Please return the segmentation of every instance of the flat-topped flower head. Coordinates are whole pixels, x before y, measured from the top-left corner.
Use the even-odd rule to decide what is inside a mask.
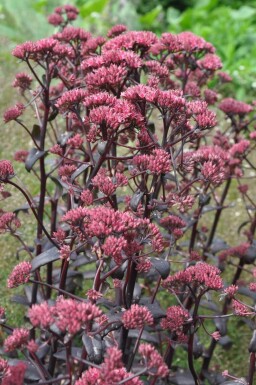
[[[252,106],[246,103],[236,100],[232,98],[224,98],[219,105],[220,110],[221,110],[228,115],[238,115],[243,116],[249,113],[253,110]]]
[[[51,326],[54,322],[53,313],[53,307],[49,306],[48,302],[44,302],[40,304],[35,304],[29,309],[28,314],[31,324],[35,327],[47,328]]]
[[[118,347],[113,346],[108,348],[105,356],[104,361],[100,366],[96,368],[92,367],[83,372],[81,378],[76,381],[74,385],[92,385],[96,384],[103,385],[115,385],[119,383],[124,383],[128,385],[143,385],[143,382],[136,376],[126,370],[123,364],[122,359],[122,351],[117,348]]]
[[[18,328],[13,330],[12,335],[8,336],[4,342],[4,350],[7,352],[13,352],[14,350],[22,348],[26,346],[29,340],[29,330],[24,328]]]
[[[171,168],[170,161],[170,155],[165,150],[161,149],[154,149],[151,155],[144,154],[142,155],[138,155],[133,158],[133,164],[137,166],[140,171],[147,170],[153,173],[158,175],[162,174],[167,173],[169,172]]]
[[[32,267],[31,263],[26,261],[23,261],[14,267],[14,268],[7,280],[7,287],[10,288],[14,288],[18,286],[28,282],[29,280]]]
[[[7,123],[13,120],[17,120],[22,114],[25,108],[23,104],[22,103],[18,103],[13,107],[11,107],[7,109],[4,113],[4,122]]]
[[[149,31],[129,31],[117,36],[106,42],[104,46],[104,50],[119,49],[133,50],[136,52],[142,51],[144,53],[148,51],[151,46],[157,42],[157,36],[153,33]]]
[[[113,26],[108,32],[107,35],[109,38],[112,38],[121,34],[124,32],[126,32],[127,28],[125,25],[121,24]]]
[[[135,304],[131,306],[131,308],[125,311],[122,317],[122,321],[126,329],[139,329],[143,327],[145,325],[153,325],[154,320],[153,319],[152,313],[147,309],[147,307]]]
[[[0,381],[5,378],[9,377],[11,373],[9,365],[7,360],[0,358]]]
[[[60,111],[64,113],[65,112],[73,109],[83,102],[85,98],[88,94],[88,92],[83,89],[75,89],[68,91],[64,92],[62,96],[57,100],[56,107],[60,109]]]
[[[169,373],[169,371],[168,367],[164,361],[163,358],[153,346],[149,344],[141,344],[139,348],[139,352],[143,357],[145,361],[145,364],[149,370],[151,375],[163,378],[167,377]]]
[[[176,288],[183,284],[189,284],[193,283],[203,288],[203,290],[220,290],[223,286],[223,282],[220,276],[220,270],[216,267],[208,264],[204,262],[199,262],[194,265],[190,266],[184,270],[178,272],[164,280],[162,285],[166,288]]]
[[[21,89],[23,91],[30,88],[32,81],[33,80],[31,76],[26,73],[22,72],[16,74],[15,79],[12,85],[17,88]]]
[[[12,212],[2,212],[4,213],[0,213],[0,233],[3,233],[7,231],[14,233],[16,230],[18,228],[22,225],[16,215]]]

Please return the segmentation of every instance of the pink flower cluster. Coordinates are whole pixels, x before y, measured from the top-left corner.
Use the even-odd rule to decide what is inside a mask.
[[[15,152],[14,156],[14,160],[20,162],[24,163],[29,153],[27,150],[19,150]]]
[[[32,267],[31,263],[26,261],[23,261],[16,265],[13,270],[9,276],[7,280],[7,287],[10,288],[14,288],[18,286],[28,282],[29,280]]]
[[[29,330],[28,330],[24,328],[16,328],[18,329],[14,329],[11,335],[6,338],[4,342],[4,350],[7,352],[11,352],[17,349],[23,348],[26,347],[27,344],[29,339]]]
[[[20,227],[21,225],[20,221],[13,212],[3,212],[2,214],[0,210],[0,233],[5,233],[3,232],[9,231],[13,233],[17,230],[16,229]]]
[[[188,152],[184,155],[183,160],[182,167],[184,167],[187,172],[195,172],[195,170],[200,170],[202,178],[206,181],[212,182],[210,183],[217,185],[223,182],[228,177],[230,170],[229,164],[230,158],[226,151],[219,146],[202,146],[196,151],[192,152]]]
[[[182,32],[176,35],[169,33],[163,33],[160,39],[159,46],[153,47],[153,50],[156,55],[158,47],[159,50],[166,50],[166,49],[170,52],[184,52],[189,55],[194,54],[201,52],[210,53],[214,53],[215,50],[213,46],[202,38],[196,35],[191,32]]]
[[[163,283],[163,287],[167,288],[171,288],[180,287],[181,284],[195,284],[200,287],[204,287],[204,290],[219,290],[223,287],[223,283],[220,274],[220,270],[216,267],[203,262],[199,262],[194,265],[190,266],[183,271],[178,272],[171,276],[166,279]]]
[[[125,328],[128,329],[139,329],[146,325],[147,324],[152,326],[154,321],[153,318],[152,314],[147,308],[147,307],[135,304],[131,306],[131,308],[125,311],[122,317],[122,321]]]
[[[63,332],[67,332],[70,334],[74,334],[78,332],[83,328],[89,326],[95,319],[99,318],[102,314],[101,310],[95,305],[89,302],[79,302],[72,299],[66,299],[62,297],[59,297],[55,305],[51,306],[45,302],[39,305],[33,305],[28,313],[31,322],[34,327],[39,327],[48,328],[54,323]]]
[[[164,378],[168,376],[169,372],[168,366],[167,366],[162,357],[152,345],[148,344],[141,344],[139,348],[139,352],[143,357],[145,361],[145,364],[149,371],[149,374],[157,377]]]
[[[0,160],[0,181],[3,180],[3,181],[13,176],[14,174],[14,170],[12,164],[7,160]]]
[[[252,107],[252,106],[243,102],[230,98],[225,98],[227,99],[223,99],[219,105],[219,107],[222,111],[228,115],[238,115],[243,116],[251,112],[253,108]]]
[[[165,150],[161,149],[154,149],[151,155],[138,155],[133,158],[133,164],[137,166],[140,171],[148,170],[154,174],[158,175],[162,174],[167,173],[169,172],[171,168],[170,163],[170,156]]]
[[[231,247],[223,251],[219,254],[219,260],[221,261],[226,260],[228,256],[236,256],[240,258],[244,256],[246,252],[250,245],[249,243],[243,243],[237,246]]]
[[[233,299],[232,302],[232,306],[234,314],[240,316],[244,316],[248,315],[249,311],[248,307],[235,299]]]
[[[236,285],[232,285],[224,289],[224,293],[230,298],[233,298],[236,293],[238,289],[238,286]]]
[[[183,234],[183,233],[182,229],[186,227],[186,222],[182,219],[179,217],[175,215],[169,215],[169,216],[162,218],[160,221],[161,226],[162,226],[168,229],[169,232],[173,234],[175,238],[178,238],[182,236]]]
[[[27,366],[24,362],[19,362],[18,364],[11,366],[9,366],[9,375],[3,378],[1,385],[24,385],[24,377]]]
[[[127,255],[130,255],[130,248],[132,247],[132,256],[134,253],[134,242],[139,246],[138,240],[139,235],[151,242],[153,250],[160,251],[163,249],[163,238],[158,228],[147,219],[137,218],[130,212],[123,212],[104,206],[97,206],[90,208],[85,208],[79,207],[69,211],[63,216],[62,221],[69,223],[71,227],[79,236],[81,240],[90,239],[95,236],[99,238],[112,236],[113,244],[108,240],[103,247],[108,255],[113,251],[118,262],[121,263],[120,254],[122,249]],[[125,240],[130,242],[125,245]]]
[[[88,92],[82,89],[75,89],[68,91],[64,92],[62,96],[57,100],[56,107],[58,107],[59,108],[61,112],[66,112],[67,110],[71,110],[78,106],[81,102],[82,103],[85,98],[88,94]]]
[[[122,263],[122,252],[127,246],[127,241],[123,236],[117,237],[110,235],[106,240],[102,248],[106,256],[112,257],[117,265],[121,265]]]
[[[185,337],[184,332],[184,326],[188,321],[190,318],[188,311],[184,309],[180,306],[172,306],[167,308],[166,317],[161,321],[161,325],[163,329],[167,329],[171,332],[175,332],[178,337],[178,339],[181,343],[183,341]]]
[[[230,149],[230,153],[232,157],[238,157],[239,155],[243,155],[247,151],[250,146],[250,141],[246,140],[242,140],[237,143],[234,144]]]
[[[0,359],[0,380],[5,378],[9,376],[10,376],[11,373],[8,362],[5,360],[1,358]]]
[[[14,86],[12,87],[16,87],[18,88],[23,92],[27,89],[29,89],[31,85],[32,81],[33,80],[31,76],[26,73],[22,72],[16,74],[15,79],[12,85]]]
[[[111,347],[107,349],[104,361],[99,368],[95,368],[91,367],[83,373],[80,379],[75,382],[75,385],[95,385],[93,384],[102,385],[115,385],[120,382],[124,382],[128,385],[143,385],[142,381],[137,377],[128,372],[123,365],[122,360],[122,352],[115,347]]]
[[[176,207],[182,214],[190,209],[191,209],[195,202],[195,198],[193,195],[185,194],[183,195],[175,193],[171,193],[166,197],[166,201],[167,203],[170,207]]]
[[[75,6],[71,5],[66,5],[58,7],[54,8],[54,13],[48,16],[48,22],[54,26],[58,26],[65,25],[65,21],[72,21],[76,19],[79,13],[78,9]]]
[[[11,107],[7,109],[4,113],[3,119],[4,117],[4,122],[7,123],[13,120],[15,120],[19,118],[22,114],[25,108],[23,104],[19,103],[18,103],[13,107]]]
[[[128,183],[128,179],[122,174],[117,172],[114,177],[110,177],[105,169],[102,168],[93,179],[92,181],[94,186],[98,188],[102,193],[108,196],[112,195],[116,190],[118,187],[122,187],[127,185]]]

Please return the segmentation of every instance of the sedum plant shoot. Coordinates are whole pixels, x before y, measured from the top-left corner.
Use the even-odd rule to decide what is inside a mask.
[[[221,72],[222,64],[212,45],[191,32],[164,33],[159,37],[149,31],[127,31],[125,25],[115,25],[105,37],[94,37],[89,32],[71,25],[79,13],[75,7],[66,5],[55,9],[48,21],[59,29],[51,37],[18,45],[12,54],[27,66],[27,72],[17,73],[13,85],[24,99],[4,112],[4,123],[14,121],[28,134],[28,148],[16,150],[13,161],[0,160],[1,199],[12,199],[9,190],[11,186],[18,190],[26,205],[11,212],[0,210],[0,232],[9,234],[20,242],[23,258],[8,276],[7,287],[15,292],[17,286],[24,285],[24,295],[14,295],[13,300],[26,306],[25,327],[16,328],[4,308],[0,308],[1,322],[4,338],[0,363],[0,381],[4,385],[43,384],[84,385],[236,384],[253,385],[255,369],[256,335],[255,331],[256,253],[256,203],[253,187],[256,167],[253,155],[256,145],[254,106],[231,98],[221,98],[221,92],[232,79],[225,72]],[[230,348],[228,327],[237,318],[245,323],[252,337],[243,378],[239,379],[225,367],[220,371],[211,366],[216,347]],[[230,186],[240,194],[247,219],[240,227],[241,236],[228,245],[221,237],[217,228],[222,220],[228,229],[234,224],[225,222],[226,210],[237,211],[229,202]],[[15,162],[22,162],[27,172],[32,174],[36,195],[23,186],[15,171]],[[22,210],[27,210],[33,219],[34,238],[28,244],[24,239],[25,230],[19,217]],[[178,367],[175,360],[184,349],[186,359],[183,367]]]

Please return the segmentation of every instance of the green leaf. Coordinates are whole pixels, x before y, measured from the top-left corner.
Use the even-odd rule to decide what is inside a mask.
[[[45,6],[47,5],[47,0],[38,0],[34,2],[33,7],[34,10],[40,13],[44,13]]]
[[[256,11],[256,9],[246,5],[244,6],[243,6],[237,10],[232,10],[231,12],[231,16],[233,19],[234,20],[247,20],[255,15]]]
[[[216,7],[218,4],[218,0],[197,0],[194,4],[194,8],[196,9],[201,8],[205,10],[205,11],[209,11]]]
[[[81,17],[85,18],[95,12],[96,13],[101,13],[109,2],[109,0],[90,0],[87,2],[82,7],[81,5],[80,12]]]
[[[180,20],[180,12],[176,9],[172,7],[169,7],[166,14],[166,19],[167,21],[170,25],[172,29],[172,32],[179,32],[180,30],[180,24],[179,26]]]
[[[139,22],[140,21],[142,25],[147,25],[149,27],[155,22],[157,17],[158,17],[162,10],[162,6],[160,5],[159,5],[153,9],[149,12],[143,15],[139,18]]]

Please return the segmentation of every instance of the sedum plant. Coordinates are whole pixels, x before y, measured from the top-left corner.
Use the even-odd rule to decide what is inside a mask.
[[[32,147],[15,151],[14,161],[24,163],[25,169],[32,174],[39,193],[35,196],[22,185],[15,173],[15,164],[7,160],[0,160],[1,199],[11,199],[8,188],[13,185],[24,198],[26,205],[12,212],[0,211],[0,230],[18,239],[26,256],[10,273],[7,283],[9,290],[24,284],[25,296],[14,296],[14,300],[27,307],[25,327],[15,328],[4,308],[0,308],[2,330],[5,334],[0,363],[1,384],[56,384],[74,385],[211,384],[235,383],[237,374],[212,370],[211,362],[217,345],[230,346],[227,327],[237,316],[251,329],[252,339],[249,347],[248,364],[240,383],[252,385],[255,371],[255,267],[256,250],[254,238],[256,226],[255,199],[244,179],[248,177],[248,169],[255,170],[252,153],[255,148],[254,105],[228,98],[221,99],[219,91],[231,78],[221,70],[222,64],[213,46],[202,38],[188,32],[178,34],[164,33],[159,37],[149,31],[127,31],[124,25],[114,26],[105,37],[94,37],[83,29],[70,25],[77,17],[78,11],[74,6],[57,7],[48,20],[60,30],[52,36],[35,42],[30,41],[17,45],[12,54],[27,66],[28,72],[17,73],[13,84],[25,100],[6,110],[4,117],[5,124],[13,120],[27,132]],[[231,184],[237,185],[248,219],[241,226],[245,238],[229,245],[216,236],[220,218],[224,216]],[[34,241],[25,242],[19,212],[26,209],[34,219]],[[173,365],[181,346],[186,351],[187,362],[186,369]],[[214,77],[216,86],[214,90],[206,86]]]

